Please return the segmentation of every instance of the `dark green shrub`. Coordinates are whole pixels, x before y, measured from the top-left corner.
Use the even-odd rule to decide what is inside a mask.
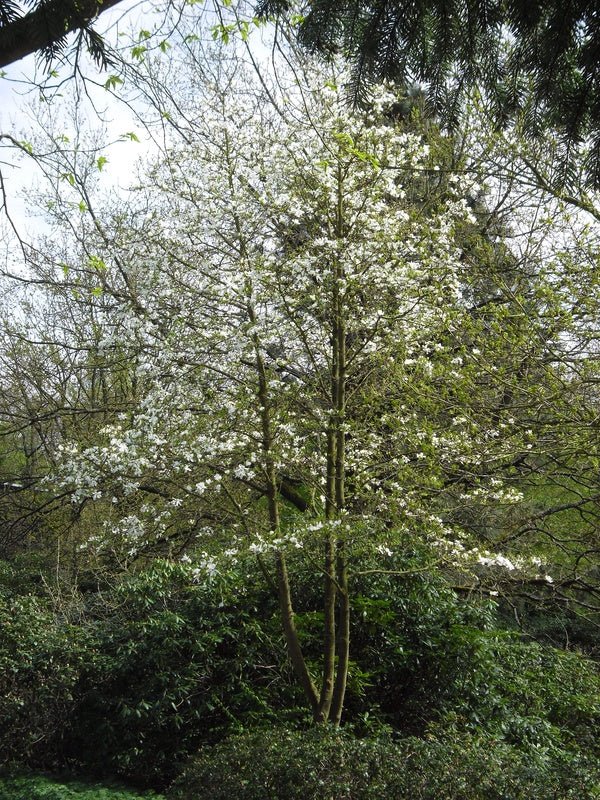
[[[496,604],[488,600],[464,602],[444,584],[442,577],[421,572],[399,578],[381,575],[355,578],[353,587],[352,664],[344,719],[368,733],[370,723],[384,723],[403,735],[424,736],[432,724],[447,722],[467,732],[483,731],[509,744],[542,747],[575,745],[600,755],[600,676],[597,663],[577,653],[541,645],[515,631],[498,628]],[[410,559],[397,563],[399,572]]]
[[[283,644],[274,616],[274,600],[257,584],[231,573],[203,583],[194,582],[192,570],[184,565],[160,562],[136,576],[125,577],[113,589],[83,597],[74,595],[57,610],[47,598],[15,593],[7,569],[0,593],[0,759],[42,769],[66,765],[104,775],[120,775],[144,785],[163,784],[176,772],[178,763],[203,742],[219,740],[229,733],[260,721],[275,720],[278,710],[295,708],[297,691],[286,666]]]
[[[284,709],[292,710],[300,701],[293,678],[286,679],[285,651],[275,614],[275,600],[258,584],[233,573],[195,583],[191,568],[181,564],[157,562],[141,574],[124,579],[109,598],[110,605],[95,608],[96,619],[88,621],[95,645],[80,675],[78,690],[79,700],[67,746],[72,759],[100,774],[119,774],[142,785],[162,785],[175,774],[179,763],[202,743],[218,741],[228,734],[263,721],[274,721]]]
[[[84,627],[73,624],[64,616],[54,612],[46,600],[33,596],[10,596],[0,592],[0,761],[4,762],[13,759],[26,763],[34,763],[41,767],[53,767],[61,758],[64,737],[72,718],[80,673],[83,664],[89,656],[87,632]]]
[[[394,742],[388,735],[361,740],[350,733],[329,728],[319,728],[304,732],[275,729],[250,732],[205,749],[190,763],[168,795],[173,800],[284,800],[438,800],[587,800],[600,797],[600,773],[597,766],[573,755],[532,750],[524,751],[490,737],[454,733],[453,737],[419,739],[412,737]]]

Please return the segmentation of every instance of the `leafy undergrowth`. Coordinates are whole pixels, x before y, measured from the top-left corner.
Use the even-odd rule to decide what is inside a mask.
[[[169,800],[363,800],[598,800],[600,796],[600,773],[597,760],[579,753],[549,748],[520,748],[488,735],[432,730],[427,740],[413,737],[397,740],[385,733],[367,738],[357,738],[351,732],[325,727],[302,732],[282,729],[257,730],[231,737],[218,745],[204,748],[189,764],[169,793]]]
[[[162,796],[152,793],[141,794],[127,789],[98,784],[89,784],[76,781],[70,781],[64,782],[37,775],[15,776],[0,778],[0,800],[162,800]]]

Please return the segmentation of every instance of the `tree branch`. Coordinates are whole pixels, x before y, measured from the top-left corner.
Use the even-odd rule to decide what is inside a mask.
[[[0,27],[0,69],[38,51],[49,51],[69,33],[86,29],[91,21],[104,11],[118,4],[122,0],[58,0],[50,0],[32,11]]]

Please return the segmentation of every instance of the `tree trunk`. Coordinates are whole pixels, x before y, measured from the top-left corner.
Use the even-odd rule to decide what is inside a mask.
[[[335,568],[335,539],[329,531],[325,547],[324,605],[324,658],[322,684],[318,711],[315,717],[315,722],[324,722],[328,720],[333,695],[335,667],[336,637],[335,624],[336,589]]]
[[[337,571],[339,610],[338,639],[337,643],[338,659],[336,677],[330,714],[330,720],[336,725],[340,725],[343,709],[348,676],[350,647],[350,604],[346,558],[344,552],[345,546],[343,542],[338,542]]]
[[[258,379],[258,397],[260,405],[260,412],[262,439],[262,448],[265,458],[265,476],[268,506],[269,526],[272,533],[278,534],[280,530],[279,499],[278,484],[273,452],[274,439],[272,430],[268,376],[261,350],[258,334],[254,334],[252,338],[255,352],[255,360]],[[293,607],[285,554],[280,551],[276,555],[278,596],[281,618],[288,652],[295,672],[315,717],[317,716],[319,707],[319,698],[305,661],[295,624]],[[248,302],[248,314],[251,321],[256,323],[256,317],[252,305]]]
[[[316,689],[306,665],[295,625],[287,567],[285,556],[282,552],[278,552],[276,557],[277,561],[277,578],[279,602],[281,616],[288,652],[297,677],[302,687],[303,691],[316,719],[319,712],[319,699]]]

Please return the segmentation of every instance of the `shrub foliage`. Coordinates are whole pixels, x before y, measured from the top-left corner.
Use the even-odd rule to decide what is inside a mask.
[[[403,563],[416,566],[412,575],[360,575],[354,588],[354,660],[351,664],[345,732],[310,731],[279,632],[276,602],[257,570],[248,562],[202,582],[188,565],[159,562],[114,584],[59,602],[27,587],[24,594],[15,593],[14,579],[0,597],[0,746],[4,760],[36,769],[67,767],[98,776],[118,776],[142,786],[166,787],[189,762],[175,790],[182,798],[205,782],[210,800],[233,793],[246,797],[330,797],[520,798],[520,785],[537,788],[528,796],[570,798],[572,774],[592,797],[594,759],[600,762],[600,683],[595,662],[580,655],[540,644],[499,626],[495,604],[463,600],[418,566],[418,555],[403,554]],[[297,566],[299,628],[308,654],[318,658],[320,616],[313,611],[311,591],[316,579]],[[421,794],[405,794],[419,785]]]
[[[318,727],[306,732],[283,730],[253,731],[207,749],[189,765],[173,789],[171,796],[174,800],[196,800],[201,797],[220,800],[236,797],[240,800],[321,800],[326,797],[330,800],[458,800],[567,800],[571,798],[590,800],[600,795],[600,773],[597,766],[575,757],[543,750],[523,750],[490,736],[459,734],[423,739],[411,737],[394,742],[387,734],[362,740],[350,732]]]

